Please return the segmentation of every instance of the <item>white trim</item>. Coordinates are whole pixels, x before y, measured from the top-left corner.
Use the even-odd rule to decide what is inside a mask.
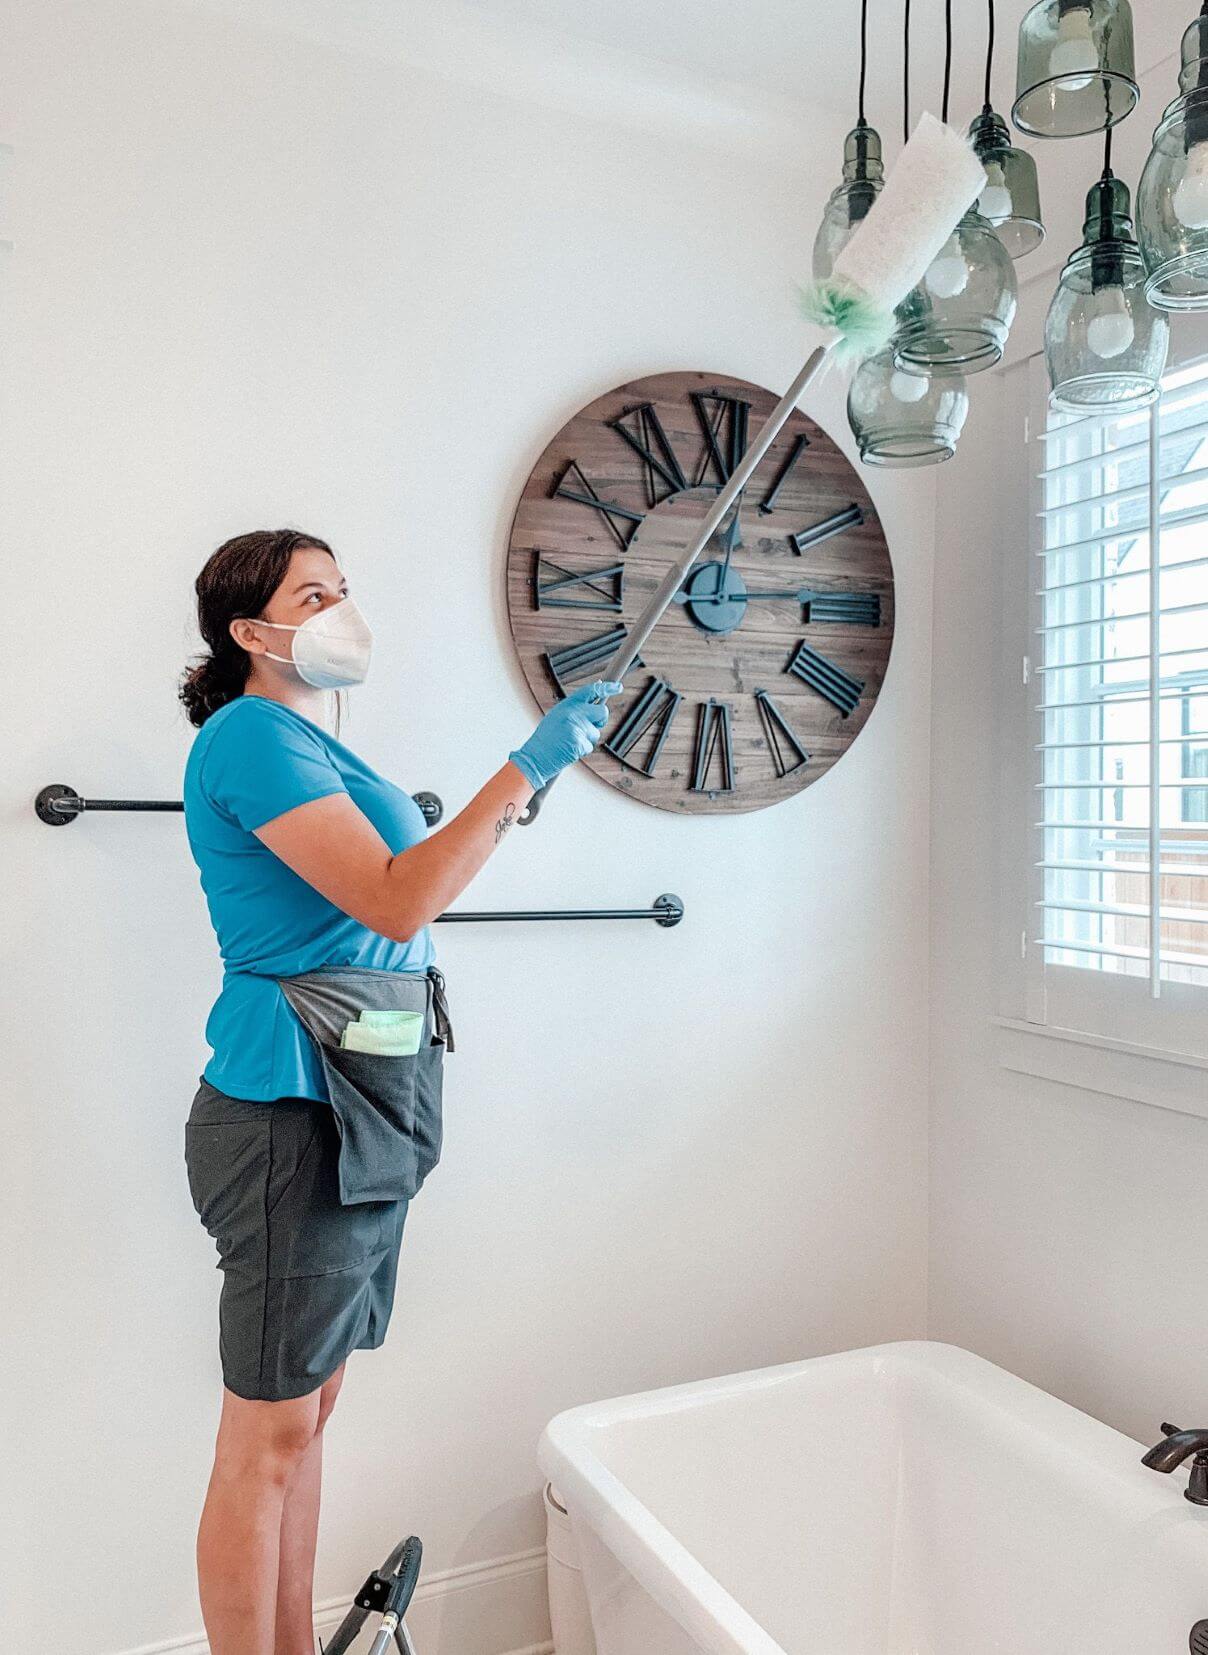
[[[1056,1026],[1032,1024],[1013,1017],[995,1016],[990,1020],[995,1029],[998,1060],[1004,1068],[1080,1089],[1120,1097],[1208,1120],[1208,1058],[1170,1053],[1159,1048]]]
[[[510,1555],[433,1572],[423,1572],[404,1619],[418,1651],[427,1652],[439,1647],[485,1655],[555,1655],[554,1644],[543,1636],[548,1627],[547,1549],[543,1545]],[[121,1655],[210,1655],[205,1635],[173,1637],[127,1649]],[[353,1603],[352,1593],[315,1605],[314,1630],[327,1642]],[[378,1631],[381,1616],[369,1614],[357,1640],[357,1647],[368,1647],[369,1633]],[[369,1559],[357,1580],[357,1588],[383,1560],[384,1555]]]

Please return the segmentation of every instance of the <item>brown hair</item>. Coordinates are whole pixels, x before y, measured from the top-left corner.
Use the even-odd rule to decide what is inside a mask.
[[[317,548],[334,556],[330,546],[320,538],[292,529],[253,531],[227,540],[210,556],[196,579],[198,627],[210,652],[186,670],[178,692],[191,724],[200,726],[221,707],[243,693],[251,666],[250,654],[236,643],[229,630],[232,619],[260,616],[284,578],[293,552],[300,547]]]

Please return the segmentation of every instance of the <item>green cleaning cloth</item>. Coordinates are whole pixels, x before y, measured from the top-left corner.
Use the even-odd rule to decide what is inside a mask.
[[[386,1028],[405,1027],[409,1028],[416,1019],[422,1023],[423,1013],[404,1010],[383,1010],[363,1009],[359,1014],[358,1020],[362,1025]]]
[[[359,1019],[346,1024],[341,1035],[341,1048],[382,1055],[413,1055],[418,1051],[424,1019],[423,1013],[415,1012],[362,1012]]]

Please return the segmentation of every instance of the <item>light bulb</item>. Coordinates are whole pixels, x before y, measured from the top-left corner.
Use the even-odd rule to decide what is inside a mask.
[[[961,250],[959,237],[954,233],[948,240],[926,271],[925,284],[936,298],[952,298],[964,291],[967,285],[970,272]]]
[[[928,380],[924,375],[908,373],[900,369],[895,369],[891,376],[889,388],[892,396],[901,403],[916,403],[925,396],[928,388]]]
[[[1058,40],[1051,53],[1049,62],[1052,75],[1059,78],[1067,91],[1080,91],[1091,85],[1099,68],[1098,54],[1091,32],[1091,16],[1089,8],[1078,5],[1063,11],[1059,19]]]
[[[1087,344],[1092,353],[1102,359],[1113,359],[1128,350],[1135,338],[1135,328],[1123,290],[1120,286],[1113,285],[1101,289],[1091,302],[1094,313],[1089,320],[1087,328]]]
[[[1208,229],[1208,141],[1193,145],[1186,158],[1186,169],[1173,193],[1172,204],[1180,222],[1189,229]]]
[[[1003,184],[990,182],[984,190],[979,200],[978,211],[992,223],[998,223],[1012,216],[1013,200],[1010,190]]]

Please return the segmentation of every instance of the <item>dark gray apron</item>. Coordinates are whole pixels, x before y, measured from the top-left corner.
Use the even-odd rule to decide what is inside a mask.
[[[434,965],[425,972],[401,972],[353,966],[335,966],[275,979],[316,1046],[340,1137],[338,1164],[339,1199],[342,1205],[385,1200],[411,1200],[439,1159],[442,1135],[443,1054],[454,1049],[442,974]],[[425,1018],[417,1053],[391,1056],[342,1048],[339,1043],[343,1026],[365,1009],[423,1011]]]

